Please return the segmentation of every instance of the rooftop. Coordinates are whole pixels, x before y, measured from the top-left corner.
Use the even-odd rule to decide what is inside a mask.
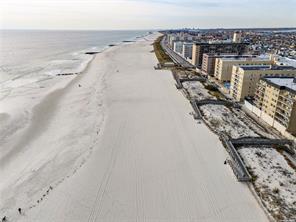
[[[236,54],[226,54],[220,53],[222,54],[212,53],[206,53],[202,54],[205,55],[209,57],[218,58],[231,58],[238,57],[238,55]]]
[[[187,45],[193,45],[193,42],[185,42],[182,44]]]
[[[242,65],[239,67],[245,70],[296,70],[296,68],[292,66],[280,66],[264,65]]]
[[[265,77],[263,79],[270,83],[271,83],[279,88],[284,89],[289,89],[295,92],[296,94],[296,80],[295,82],[296,77]]]
[[[270,58],[264,57],[266,58],[259,57],[252,55],[235,55],[237,56],[228,57],[224,57],[220,58],[221,60],[226,61],[270,61]]]
[[[243,43],[227,42],[198,42],[194,41],[194,44],[197,45],[249,45],[249,43]]]

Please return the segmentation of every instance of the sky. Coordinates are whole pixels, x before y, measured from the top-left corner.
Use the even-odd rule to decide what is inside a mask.
[[[296,27],[296,0],[0,0],[0,29],[54,29],[87,30],[150,29],[196,28],[236,28],[259,27]]]

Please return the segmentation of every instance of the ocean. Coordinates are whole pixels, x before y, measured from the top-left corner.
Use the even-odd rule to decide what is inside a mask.
[[[85,52],[92,51],[96,51],[100,52],[107,48],[112,44],[117,44],[123,41],[131,41],[146,34],[149,31],[61,31],[15,30],[0,30],[0,92],[46,79],[54,78],[57,74],[70,73],[75,73],[83,71],[87,65],[92,60],[93,55],[86,55]]]

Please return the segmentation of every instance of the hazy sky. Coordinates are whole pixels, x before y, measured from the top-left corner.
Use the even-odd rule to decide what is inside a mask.
[[[224,27],[296,27],[296,0],[0,0],[0,27],[6,29],[110,29],[150,29],[169,28],[192,27],[201,28]]]

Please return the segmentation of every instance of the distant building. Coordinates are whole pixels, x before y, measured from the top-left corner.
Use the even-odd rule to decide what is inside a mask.
[[[247,50],[248,43],[195,43],[193,44],[192,59],[192,64],[198,67],[202,67],[203,54],[205,53],[220,54],[224,53],[225,54],[235,54],[239,55],[244,54]]]
[[[237,101],[242,101],[246,97],[250,96],[254,96],[257,84],[262,77],[267,76],[272,76],[276,77],[285,76],[296,77],[296,68],[289,66],[279,66],[257,65],[244,65],[242,66],[233,66],[231,81],[230,90],[230,95]]]
[[[180,37],[174,34],[170,34],[169,36],[168,34],[168,42],[170,47],[173,48],[174,44],[174,42],[179,41],[180,41]]]
[[[186,59],[192,59],[192,53],[193,43],[191,42],[184,42],[183,45],[183,51],[182,49],[183,53],[183,57]]]
[[[179,41],[177,41],[173,43],[173,50],[177,53],[182,54],[183,52],[183,42]]]
[[[180,38],[180,40],[185,41],[191,41],[195,38],[194,37],[187,33],[181,33]]]
[[[235,33],[234,31],[233,38],[233,42],[236,43],[241,43],[242,41],[242,33],[240,31],[236,31]]]
[[[215,69],[214,74],[215,78],[222,82],[229,82],[231,81],[232,69],[234,65],[239,65],[237,66],[244,65],[272,65],[276,63],[270,58],[261,58],[254,55],[239,55],[241,56],[227,57],[217,58],[215,62]]]
[[[271,77],[261,78],[258,84],[255,95],[254,99],[254,103],[256,107],[260,110],[257,114],[268,123],[276,128],[282,132],[286,130],[293,135],[296,136],[296,77],[284,77]]]
[[[170,47],[173,48],[174,44],[174,42],[180,41],[185,42],[191,42],[196,39],[198,38],[195,36],[193,36],[187,33],[181,32],[178,33],[170,34],[167,35],[168,41]]]

